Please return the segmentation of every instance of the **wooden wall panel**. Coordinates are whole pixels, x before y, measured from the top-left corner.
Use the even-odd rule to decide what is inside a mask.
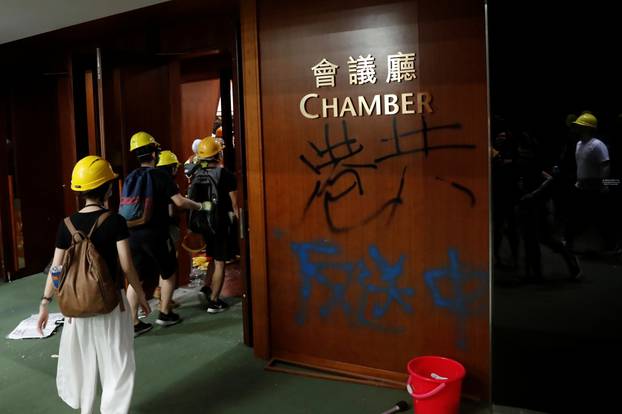
[[[30,76],[14,79],[12,94],[12,133],[15,141],[16,195],[21,201],[21,214],[23,225],[24,248],[26,267],[20,271],[20,276],[41,272],[51,259],[53,253],[55,236],[58,224],[64,216],[63,185],[61,157],[58,98],[57,77],[32,72]]]
[[[404,374],[407,361],[416,355],[437,354],[455,358],[465,364],[469,373],[465,391],[477,397],[489,398],[488,164],[485,41],[482,1],[441,1],[423,0],[418,2],[362,1],[295,3],[280,1],[258,1],[258,12],[265,195],[271,354],[361,367]],[[307,119],[299,112],[300,99],[309,92],[342,102],[347,97],[365,96],[370,101],[375,94],[395,94],[429,92],[433,113],[389,115]],[[388,83],[388,55],[415,52],[416,80]],[[376,83],[349,85],[348,57],[375,56]],[[324,58],[338,66],[335,87],[317,88],[312,68]],[[320,111],[319,99],[308,103],[309,111]]]
[[[181,140],[183,151],[178,156],[184,160],[192,155],[192,142],[197,138],[202,138],[211,135],[220,96],[220,83],[219,79],[212,79],[200,81],[181,83],[181,105],[182,109]]]
[[[146,59],[144,63],[127,65],[122,70],[123,124],[129,152],[129,139],[134,133],[142,130],[149,133],[166,149],[171,147],[170,126],[170,98],[168,66],[154,63],[150,64]],[[137,161],[130,156],[129,162],[132,170],[137,165]]]

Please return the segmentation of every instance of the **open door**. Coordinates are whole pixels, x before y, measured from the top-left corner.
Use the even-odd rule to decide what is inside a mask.
[[[243,141],[237,132],[242,130],[239,110],[239,92],[237,72],[233,57],[217,50],[195,51],[191,53],[157,54],[104,50],[99,53],[97,72],[102,75],[98,82],[89,82],[89,66],[81,67],[81,78],[75,82],[86,85],[82,92],[81,105],[88,115],[82,120],[83,140],[82,148],[105,148],[106,157],[123,177],[139,165],[129,152],[129,139],[133,133],[143,130],[152,134],[164,149],[171,149],[182,163],[192,155],[192,140],[213,134],[218,117],[217,110],[220,99],[222,131],[225,144],[225,166],[236,174],[238,181],[238,204],[241,208],[241,222],[235,225],[240,229],[236,237],[242,242],[239,251],[238,272],[242,287],[240,292],[243,302],[245,343],[251,344],[250,312],[247,275],[246,230],[244,223],[245,202]],[[191,267],[191,255],[182,248],[178,248],[178,284],[183,285],[188,284]],[[180,170],[176,178],[181,194],[187,194],[188,182]],[[186,212],[177,212],[183,237],[187,231]],[[114,209],[119,205],[117,201],[109,206]],[[92,113],[91,107],[96,108],[96,114]],[[89,88],[93,89],[95,93],[89,93]]]
[[[33,63],[21,62],[20,70],[8,71],[6,85],[2,88],[0,134],[2,142],[0,178],[3,196],[0,208],[2,225],[4,268],[10,280],[43,271],[52,257],[57,226],[74,198],[67,184],[70,173],[66,167],[74,162],[74,153],[71,106],[67,104],[71,83],[67,62],[63,58]]]

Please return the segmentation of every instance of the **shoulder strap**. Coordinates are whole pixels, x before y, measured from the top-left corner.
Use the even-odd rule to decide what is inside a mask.
[[[77,243],[81,240],[85,240],[85,236],[83,232],[76,229],[71,220],[69,216],[64,219],[64,223],[70,233],[71,241],[72,239],[72,245],[73,243]],[[77,240],[76,236],[80,236]]]
[[[92,235],[95,230],[112,214],[110,211],[105,211],[105,212],[101,214],[93,225],[88,235],[90,239]]]
[[[66,217],[64,220],[64,223],[69,231],[72,238],[78,232],[74,225],[73,224],[70,219],[70,217]]]

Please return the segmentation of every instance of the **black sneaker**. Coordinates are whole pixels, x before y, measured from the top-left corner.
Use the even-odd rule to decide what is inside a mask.
[[[200,290],[198,294],[199,301],[204,305],[210,304],[209,303],[212,292],[211,288],[207,286],[203,286]]]
[[[152,324],[139,321],[138,323],[134,325],[134,337],[136,337],[142,334],[147,332],[153,328]]]
[[[176,324],[181,322],[182,320],[180,316],[172,311],[171,311],[167,314],[165,314],[161,312],[160,311],[158,319],[156,321],[157,324],[161,326],[168,326]]]
[[[229,308],[229,305],[223,301],[219,299],[215,301],[209,300],[207,307],[207,312],[210,313],[219,313],[225,311]]]

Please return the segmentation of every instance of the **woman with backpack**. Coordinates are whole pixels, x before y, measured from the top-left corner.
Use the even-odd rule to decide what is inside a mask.
[[[128,303],[123,291],[125,277],[137,293],[140,305],[147,314],[150,310],[131,258],[128,228],[124,218],[105,209],[104,204],[112,193],[112,185],[117,176],[107,161],[97,156],[87,156],[76,164],[72,172],[71,188],[79,194],[85,206],[59,224],[52,268],[62,266],[62,272],[58,286],[49,272],[39,310],[38,328],[41,333],[48,320],[48,305],[56,294],[65,321],[61,336],[56,380],[59,397],[74,409],[80,408],[83,414],[92,412],[99,377],[102,389],[100,413],[128,413],[133,391],[135,367],[133,344],[133,325]]]

